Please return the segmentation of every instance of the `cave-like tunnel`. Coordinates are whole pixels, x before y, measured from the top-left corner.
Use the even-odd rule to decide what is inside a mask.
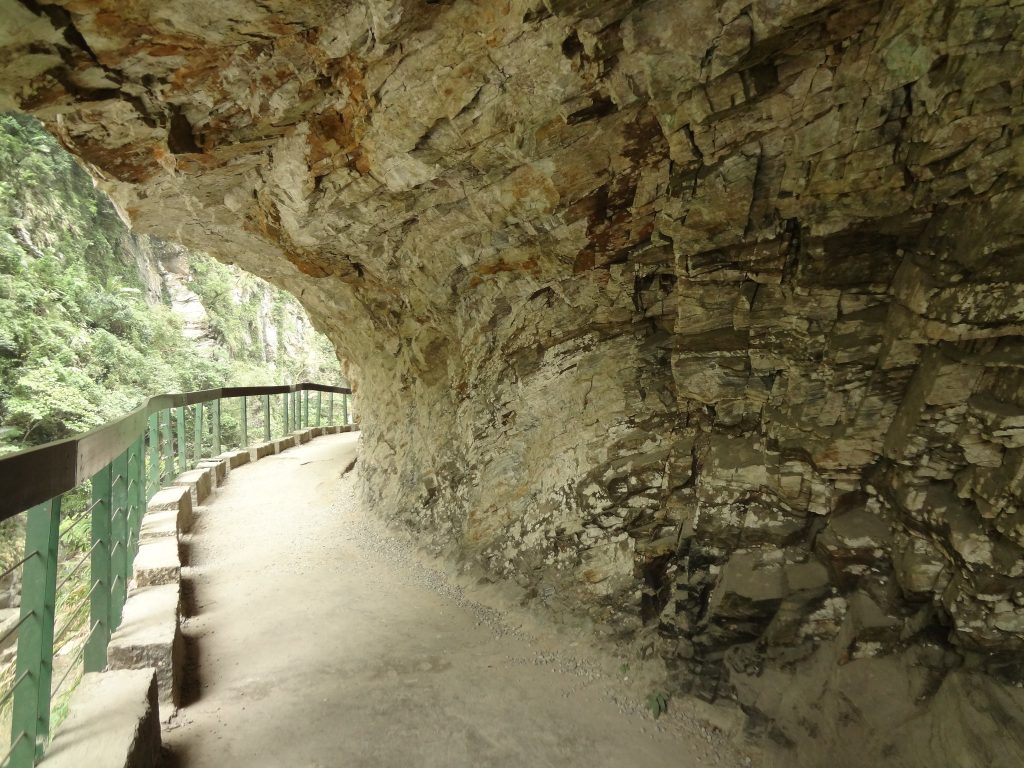
[[[740,706],[754,725],[791,744],[862,750],[852,764],[973,765],[982,741],[1021,755],[1020,687],[1024,668],[1024,5],[1006,0],[714,0],[227,0],[223,1],[1,0],[0,107],[34,114],[82,162],[133,228],[209,252],[292,291],[336,346],[359,399],[363,433],[359,473],[363,498],[380,516],[491,579],[513,582],[544,611],[591,622],[595,633],[646,658],[663,660],[673,693]],[[873,738],[872,699],[888,701],[908,734]]]

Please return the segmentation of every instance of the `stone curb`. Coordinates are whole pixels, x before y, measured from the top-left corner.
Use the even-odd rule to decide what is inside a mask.
[[[297,444],[295,436],[291,434],[291,436],[281,438],[275,441],[274,440],[275,453],[280,453],[289,448],[293,447]]]
[[[210,494],[214,488],[213,471],[208,469],[194,469],[181,474],[172,481],[172,485],[187,486],[190,490],[192,507],[194,508],[203,502]]]
[[[160,758],[161,741],[156,669],[144,669],[86,673],[74,693],[69,715],[52,740],[40,765],[50,768],[84,768],[88,766],[111,768],[155,768]]]
[[[181,702],[181,685],[184,668],[184,644],[180,629],[180,582],[177,578],[171,583],[139,586],[131,592],[124,608],[121,626],[112,635],[107,651],[107,669],[112,670],[134,670],[151,667],[156,669],[158,688],[158,698],[167,716]]]
[[[177,584],[180,579],[180,561],[177,537],[173,538],[166,536],[147,540],[140,538],[140,545],[133,564],[133,570],[136,583],[139,587],[155,585]]]
[[[144,539],[146,532],[146,521],[152,516],[159,514],[168,514],[172,527],[171,534],[186,533],[191,530],[193,522],[193,508],[191,494],[187,488],[179,485],[175,485],[160,490],[150,499],[147,508],[147,513],[143,521],[142,534]]]
[[[209,470],[211,472],[212,486],[214,488],[221,486],[226,480],[230,469],[227,460],[218,457],[216,458],[206,459],[202,460],[197,463],[197,468]]]
[[[256,461],[270,455],[274,455],[275,451],[275,445],[274,441],[270,441],[257,444],[253,446],[249,449],[250,457],[250,461]]]
[[[251,455],[249,449],[242,449],[223,453],[216,458],[222,461],[226,461],[228,465],[229,471],[250,462]]]

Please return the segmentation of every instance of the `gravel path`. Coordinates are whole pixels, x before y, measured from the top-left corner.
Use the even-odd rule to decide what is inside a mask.
[[[641,703],[628,669],[504,608],[486,605],[446,573],[447,563],[427,557],[386,530],[356,504],[353,473],[342,474],[355,455],[357,434],[325,437],[236,471],[210,505],[200,508],[188,572],[194,590],[196,614],[184,628],[196,656],[196,698],[166,725],[167,765],[218,768],[226,766],[426,766],[448,768],[467,766],[639,766],[646,767],[751,766],[749,759],[731,750],[721,734],[673,702],[668,714],[655,721]]]

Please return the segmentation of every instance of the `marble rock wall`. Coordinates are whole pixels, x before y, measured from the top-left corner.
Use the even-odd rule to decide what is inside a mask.
[[[752,652],[763,663],[790,663],[841,637],[844,660],[880,656],[926,642],[1003,675],[1021,677],[1024,622],[1024,6],[1014,0],[927,1],[745,0],[262,1],[186,2],[61,0],[48,4],[0,0],[0,107],[35,113],[81,160],[134,227],[214,253],[293,291],[337,346],[359,391],[365,495],[379,512],[436,545],[520,585],[539,603],[593,619],[597,627],[665,659],[683,685],[711,699],[731,691],[730,670]]]

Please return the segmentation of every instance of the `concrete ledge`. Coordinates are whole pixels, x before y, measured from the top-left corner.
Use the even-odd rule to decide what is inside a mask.
[[[160,757],[161,745],[156,669],[143,669],[85,674],[70,700],[68,718],[60,725],[40,764],[49,768],[155,768]]]
[[[147,529],[147,520],[158,515],[170,516],[172,522],[172,533],[186,533],[191,530],[193,523],[193,513],[190,493],[187,488],[177,485],[159,490],[150,500],[147,506],[147,513],[143,520],[142,531],[144,536]],[[169,535],[155,532],[151,535]],[[151,527],[157,523],[155,519]]]
[[[198,506],[209,496],[213,488],[213,471],[208,469],[201,468],[184,472],[172,481],[172,485],[179,486],[186,486],[190,489],[192,508]]]
[[[140,534],[140,544],[161,539],[174,537],[176,539],[179,532],[178,515],[174,510],[161,510],[159,511],[147,511],[142,522]],[[178,486],[175,490],[180,490],[191,505],[191,495],[188,488]]]
[[[177,537],[162,537],[141,542],[138,552],[134,560],[134,573],[136,582],[139,587],[154,585],[177,584],[180,578],[180,561]]]
[[[229,469],[228,463],[225,459],[219,458],[205,459],[197,463],[197,467],[203,469],[209,469],[212,473],[213,487],[218,487],[225,482]]]
[[[250,457],[250,461],[256,461],[266,457],[275,453],[275,445],[274,441],[269,441],[271,442],[259,443],[249,448]]]
[[[296,439],[296,445],[303,444],[310,440],[310,435],[308,430],[300,430],[292,432],[292,436]]]
[[[184,655],[184,645],[179,626],[179,584],[172,584],[141,587],[133,591],[125,605],[121,626],[114,632],[108,647],[108,669],[114,670],[156,668],[160,703],[169,711],[180,702]]]
[[[274,442],[276,453],[280,453],[286,449],[294,447],[297,443],[294,434],[286,437],[279,439]]]
[[[250,454],[249,450],[238,450],[236,451],[226,452],[217,457],[219,460],[227,462],[229,469],[234,469],[245,464],[250,462]]]
[[[311,440],[321,436],[325,433],[325,427],[313,427],[309,429]]]

